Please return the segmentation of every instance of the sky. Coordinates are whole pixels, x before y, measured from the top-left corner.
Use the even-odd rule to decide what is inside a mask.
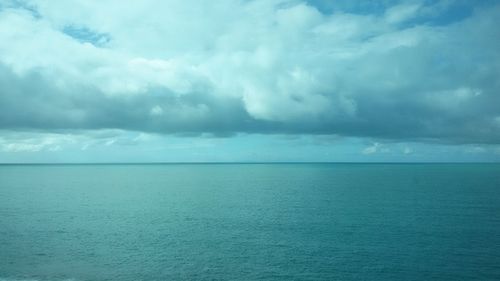
[[[486,162],[500,162],[500,11],[500,0],[381,1],[323,0],[139,0],[125,1],[113,0],[90,1],[76,0],[0,0],[0,163],[167,162]]]

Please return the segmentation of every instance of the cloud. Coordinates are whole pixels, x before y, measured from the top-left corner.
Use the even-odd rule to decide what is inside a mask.
[[[402,4],[396,5],[387,9],[385,14],[385,18],[388,22],[392,24],[397,23],[395,24],[400,23],[411,19],[416,16],[418,11],[421,6],[420,3],[413,3],[411,4],[406,3]]]
[[[365,148],[361,151],[362,154],[367,155],[378,153],[390,153],[391,151],[391,149],[385,144],[383,144],[376,142],[375,141],[372,145]]]
[[[33,152],[48,151],[52,151],[52,152],[61,150],[61,144],[75,142],[72,138],[66,135],[54,134],[46,134],[42,136],[38,136],[36,137],[31,134],[7,134],[6,132],[2,132],[3,137],[0,137],[0,151],[5,152]]]
[[[0,7],[0,43],[0,66],[0,128],[22,130],[90,130],[113,129],[166,134],[211,134],[225,136],[240,133],[267,133],[353,136],[397,140],[434,141],[452,143],[499,143],[500,85],[497,81],[500,76],[500,36],[498,27],[500,5],[469,7],[470,15],[453,22],[446,6],[424,2],[390,2],[380,10],[352,9],[343,2],[338,6],[346,9],[327,12],[326,6],[311,2],[274,0],[222,1],[215,3],[191,3],[187,1],[138,1],[125,4],[112,0],[93,2],[71,1],[33,1],[14,1]],[[446,24],[435,24],[435,18],[442,18]]]
[[[4,130],[0,130],[0,151],[9,153],[24,152],[54,152],[69,149],[87,150],[96,147],[105,147],[114,145],[125,146],[138,146],[149,142],[156,139],[155,135],[143,133],[137,133],[121,130],[68,130],[49,132],[37,131],[31,132]]]
[[[370,146],[365,148],[364,150],[363,148],[362,154],[373,154],[379,151],[380,145],[381,147],[380,143],[374,143],[374,144]]]
[[[409,147],[404,147],[403,152],[403,154],[408,155],[408,154],[412,154],[413,153],[413,149],[412,149]]]

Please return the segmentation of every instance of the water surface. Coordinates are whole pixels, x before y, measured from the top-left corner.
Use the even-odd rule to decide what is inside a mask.
[[[0,165],[0,280],[218,280],[500,280],[500,164],[168,164],[164,165]]]

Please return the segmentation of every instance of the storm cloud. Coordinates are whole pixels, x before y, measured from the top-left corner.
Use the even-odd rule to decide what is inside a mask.
[[[267,0],[241,1],[131,1],[126,3],[108,0],[95,2],[81,1],[3,1],[0,5],[0,130],[75,130],[115,129],[166,134],[211,134],[225,136],[241,133],[331,135],[378,138],[390,140],[456,143],[500,143],[500,2],[486,1],[479,5],[458,1],[428,1],[379,2],[387,4],[361,9],[340,1],[337,6],[323,2]]]

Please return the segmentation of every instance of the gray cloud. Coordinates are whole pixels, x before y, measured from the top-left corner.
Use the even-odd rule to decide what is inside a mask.
[[[0,60],[0,129],[35,130],[58,130],[117,129],[161,133],[230,135],[239,133],[329,134],[399,140],[437,141],[451,143],[500,143],[500,33],[498,29],[500,6],[476,8],[469,17],[443,25],[434,25],[422,20],[434,9],[444,13],[442,7],[435,7],[422,2],[385,6],[385,12],[357,14],[338,12],[326,14],[312,6],[293,1],[250,1],[238,4],[223,1],[213,7],[192,7],[179,1],[126,7],[121,11],[113,11],[114,1],[84,7],[71,14],[64,14],[63,4],[32,1],[29,7],[36,7],[37,16],[21,7],[0,10],[0,43]],[[147,23],[134,23],[139,16],[147,18]],[[92,16],[86,9],[97,9]],[[206,16],[198,18],[203,10]]]

